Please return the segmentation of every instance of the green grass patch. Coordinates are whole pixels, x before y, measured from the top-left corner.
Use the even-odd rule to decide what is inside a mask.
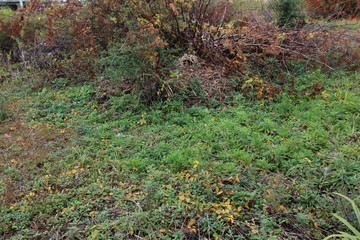
[[[357,73],[330,76],[317,71],[298,76],[297,84],[302,88],[314,81],[322,81],[326,88],[322,93],[314,98],[282,94],[273,101],[249,101],[239,94],[235,94],[231,102],[215,109],[202,106],[184,107],[178,102],[169,102],[149,107],[141,107],[123,112],[127,108],[122,98],[114,97],[104,105],[96,102],[96,89],[88,85],[67,87],[61,90],[45,89],[37,93],[30,93],[25,117],[27,126],[37,132],[46,131],[40,143],[51,148],[42,159],[40,165],[27,165],[31,170],[31,178],[22,178],[22,170],[27,158],[18,159],[12,154],[15,163],[3,155],[8,164],[1,168],[0,192],[5,193],[9,182],[18,182],[26,186],[9,201],[3,199],[0,216],[0,235],[8,239],[62,238],[77,239],[133,239],[141,237],[147,239],[320,239],[339,228],[337,219],[331,214],[337,212],[351,221],[355,219],[350,208],[343,206],[343,202],[330,193],[337,192],[345,194],[358,201],[360,164],[359,131],[360,98]],[[4,142],[8,129],[0,133],[0,140]],[[11,145],[13,152],[20,151],[16,145]]]

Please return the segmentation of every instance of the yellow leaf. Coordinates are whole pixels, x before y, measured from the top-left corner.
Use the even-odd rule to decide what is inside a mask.
[[[318,223],[314,220],[316,219],[311,218],[310,220],[313,222],[314,226],[316,229],[319,228]]]
[[[197,229],[194,227],[193,227],[189,230],[195,233],[197,232]]]
[[[196,221],[195,219],[190,219],[187,225],[187,228],[191,228],[192,226],[193,225],[197,222]]]
[[[282,211],[288,210],[287,209],[285,206],[281,205],[277,208]]]
[[[93,232],[92,233],[90,236],[92,239],[96,239],[98,237],[99,233],[99,232],[100,231],[96,230]]]
[[[9,207],[9,209],[13,209],[17,204],[15,203],[13,204]]]
[[[313,222],[315,228],[318,229],[319,227],[318,228],[318,223],[317,222]]]
[[[231,215],[227,217],[227,221],[231,223],[234,223],[234,217],[235,216]]]
[[[15,164],[18,162],[14,159],[12,159],[9,161]]]
[[[304,160],[305,160],[310,164],[313,162],[309,159],[308,158],[304,158]]]

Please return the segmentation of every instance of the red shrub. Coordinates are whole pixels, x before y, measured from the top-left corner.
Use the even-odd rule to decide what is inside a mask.
[[[306,0],[308,10],[309,10],[312,16],[317,17],[343,18],[355,18],[359,16],[360,6],[360,1],[358,0]]]
[[[67,1],[66,3],[58,4],[37,0],[32,0],[26,7],[14,13],[14,15],[7,21],[0,19],[0,31],[4,36],[15,40],[18,44],[18,49],[12,49],[16,52],[21,52],[18,56],[19,60],[37,65],[41,67],[45,67],[57,76],[76,77],[83,79],[91,78],[94,74],[94,66],[100,49],[106,49],[108,43],[120,36],[125,34],[124,21],[128,18],[121,19],[117,16],[124,16],[126,6],[122,5],[123,1],[95,0],[88,1],[85,5],[81,2],[77,1]]]

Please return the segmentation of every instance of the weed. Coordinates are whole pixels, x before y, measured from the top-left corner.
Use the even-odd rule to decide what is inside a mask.
[[[0,123],[0,237],[6,239],[32,239],[37,238],[72,239],[320,239],[335,232],[333,213],[343,209],[341,203],[333,201],[328,193],[334,191],[356,196],[359,184],[359,118],[358,73],[339,71],[334,75],[321,69],[311,70],[306,66],[322,64],[330,70],[341,64],[357,63],[356,41],[340,32],[309,28],[298,29],[280,28],[260,18],[255,19],[237,16],[230,1],[187,0],[183,1],[98,0],[82,2],[70,0],[63,4],[47,4],[42,1],[32,0],[28,6],[8,17],[0,18],[1,37],[13,39],[16,43],[1,69],[0,113],[13,115]],[[305,59],[308,65],[301,64]]]
[[[270,239],[275,236],[289,239],[295,236],[304,236],[310,239],[319,239],[332,229],[331,213],[342,208],[328,196],[327,191],[356,192],[359,148],[357,144],[357,107],[350,103],[357,99],[352,85],[357,76],[344,74],[341,81],[328,75],[316,72],[304,74],[298,81],[299,89],[308,86],[312,79],[323,80],[326,93],[314,97],[289,95],[284,92],[274,97],[274,101],[264,100],[247,101],[242,95],[235,95],[230,103],[214,109],[202,106],[184,107],[182,102],[174,100],[148,107],[142,106],[130,107],[123,95],[112,96],[108,102],[102,103],[97,100],[94,86],[69,86],[63,89],[47,88],[33,95],[27,108],[26,119],[28,126],[5,126],[0,133],[0,150],[8,149],[2,156],[4,160],[0,190],[5,193],[1,210],[2,232],[4,237],[21,236],[31,238],[36,235],[76,238],[96,237],[103,238],[132,238],[136,235],[148,238],[188,238],[199,236],[209,238],[235,238]],[[35,144],[40,141],[44,146],[33,153],[25,143]],[[30,127],[35,135],[29,139]],[[6,136],[11,136],[11,143]]]
[[[7,98],[5,90],[4,92],[0,93],[0,123],[1,123],[12,118],[12,116],[8,109],[6,107],[8,101]]]
[[[334,234],[329,236],[323,239],[325,240],[333,238],[337,238],[339,237],[345,239],[352,239],[357,240],[355,239],[360,239],[360,232],[344,218],[336,214],[333,215],[344,224],[354,235],[352,235],[348,233],[339,231],[339,234]],[[340,196],[349,202],[352,206],[352,207],[357,219],[357,225],[360,226],[360,212],[354,200],[351,199],[341,194],[337,193],[336,194]]]

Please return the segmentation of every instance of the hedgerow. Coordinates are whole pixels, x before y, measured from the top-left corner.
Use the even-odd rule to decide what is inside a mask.
[[[238,85],[235,89],[246,89],[247,83],[245,87],[241,87],[249,78],[260,77],[250,73],[260,68],[271,70],[274,60],[280,68],[288,68],[291,61],[306,62],[312,66],[321,66],[332,69],[341,65],[353,69],[358,68],[359,54],[357,50],[359,46],[355,36],[343,37],[343,32],[312,27],[296,28],[281,28],[287,24],[280,16],[280,27],[262,20],[253,19],[239,15],[230,1],[198,0],[175,1],[165,0],[146,1],[134,0],[92,0],[84,2],[73,0],[60,4],[37,0],[32,0],[27,7],[16,12],[10,17],[0,19],[0,26],[2,43],[0,47],[3,51],[12,52],[12,62],[20,62],[26,67],[30,66],[42,70],[44,82],[53,82],[60,78],[71,79],[72,83],[98,80],[102,84],[107,81],[112,87],[117,86],[139,92],[141,101],[149,103],[156,99],[164,99],[175,93],[175,89],[181,90],[182,82],[169,84],[168,80],[171,73],[169,62],[174,66],[175,60],[185,53],[194,55],[205,61],[205,65],[214,65],[222,67],[220,75],[227,79],[238,79]],[[270,99],[282,91],[283,86],[279,85],[274,77],[257,83],[268,89],[258,96]],[[286,80],[282,85],[292,86],[291,80]],[[287,6],[286,0],[281,6]],[[211,87],[215,84],[205,84]],[[222,89],[232,89],[227,86]]]

